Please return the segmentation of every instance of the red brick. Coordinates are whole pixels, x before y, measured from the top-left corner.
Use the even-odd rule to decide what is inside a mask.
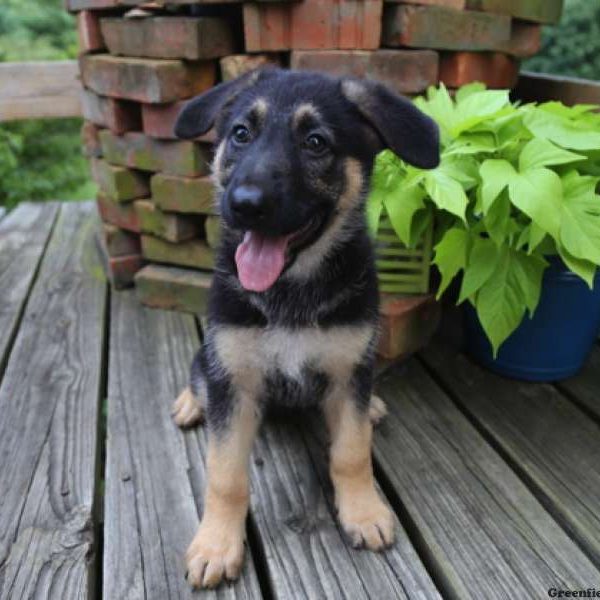
[[[162,139],[176,139],[174,132],[174,126],[180,111],[187,101],[181,101],[176,103],[166,104],[142,104],[142,116],[143,130],[146,135]],[[216,140],[216,132],[213,129],[206,134],[197,138],[198,141],[212,143]]]
[[[349,51],[329,50],[331,51],[292,51],[290,68],[322,71],[339,76],[351,76],[377,80],[387,85],[399,93],[418,93],[423,91],[429,86],[438,83],[438,53],[433,51],[405,50]]]
[[[465,9],[468,0],[386,0],[386,2],[392,2],[406,4],[412,4],[432,6],[441,6],[459,10]]]
[[[223,81],[227,81],[232,80],[242,75],[255,69],[269,65],[278,66],[282,66],[281,57],[277,54],[238,54],[224,57],[220,59],[221,77]]]
[[[538,53],[541,48],[541,26],[539,25],[523,21],[513,20],[512,24],[510,41],[498,47],[498,50],[519,58],[525,58],[530,57]]]
[[[81,132],[82,149],[84,155],[89,158],[98,158],[102,156],[102,150],[99,135],[99,128],[94,124],[86,120],[82,125]]]
[[[100,95],[126,99],[149,103],[166,103],[190,97],[205,91],[215,84],[216,68],[214,61],[207,61],[192,63],[175,60],[163,60],[115,57],[108,55],[85,55],[80,58],[80,67],[82,80],[85,86]]]
[[[190,141],[157,140],[140,133],[127,133],[122,136],[117,136],[104,129],[100,134],[104,158],[112,164],[125,166],[146,171],[159,171],[169,174],[185,176],[199,176],[208,174],[211,157],[210,149],[205,145]]]
[[[99,126],[111,129],[114,133],[121,134],[128,131],[139,131],[142,125],[140,105],[133,102],[100,96],[88,90],[83,89],[80,94],[83,117]]]
[[[209,246],[214,249],[218,247],[221,235],[221,220],[219,216],[207,216],[204,222],[204,226],[205,238]]]
[[[104,265],[106,275],[111,284],[115,289],[120,290],[128,288],[134,285],[134,278],[137,272],[144,266],[145,262],[140,254],[117,257],[110,257],[106,256],[102,261]]]
[[[100,20],[97,12],[87,11],[78,12],[77,19],[77,23],[79,47],[80,52],[86,53],[100,51],[106,48],[104,42],[100,27]]]
[[[448,87],[457,88],[467,83],[478,81],[485,83],[490,88],[511,88],[516,85],[519,73],[519,62],[515,59],[502,53],[483,53],[457,52],[455,53],[442,53],[440,59],[440,80]]]
[[[204,240],[193,240],[175,244],[150,235],[142,235],[142,251],[144,258],[150,261],[177,265],[203,269],[212,269],[214,266],[214,254]]]
[[[377,49],[380,43],[382,6],[384,0],[305,0],[287,5],[275,4],[244,4],[244,30],[247,52],[254,52],[293,49]]]
[[[425,346],[437,328],[439,323],[441,310],[433,295],[405,296],[381,294],[380,323],[381,334],[379,339],[378,354],[387,359],[395,359],[404,358],[416,352]]]
[[[125,204],[120,204],[113,200],[101,194],[97,195],[97,206],[101,219],[106,223],[114,225],[122,229],[136,233],[140,233],[140,225],[139,218],[135,209],[135,203]]]
[[[136,293],[141,303],[154,308],[183,311],[202,316],[207,313],[209,292],[212,280],[212,275],[201,271],[152,264],[145,267],[137,273],[135,277]]]
[[[141,241],[139,235],[120,229],[114,225],[102,223],[102,239],[108,255],[111,257],[119,257],[131,255],[141,255]]]
[[[454,50],[494,50],[508,42],[511,34],[511,17],[472,11],[459,11],[443,7],[431,6],[386,5],[384,13],[383,44],[387,46],[402,46]]]
[[[112,165],[103,160],[93,159],[91,162],[92,174],[102,194],[118,202],[125,202],[140,198],[148,197],[150,193],[148,177],[144,174],[124,167]]]
[[[117,7],[121,4],[121,0],[66,0],[66,4],[67,10],[74,12],[74,11],[89,10],[96,10],[113,9]]]
[[[136,202],[136,209],[140,222],[140,227],[142,232],[154,235],[171,242],[176,243],[186,241],[198,237],[202,228],[195,217],[183,216],[173,213],[162,212],[152,201],[147,200]]]
[[[170,176],[160,173],[151,178],[151,189],[153,201],[163,210],[183,213],[206,214],[215,214],[216,210],[214,203],[214,185],[210,177],[191,178]]]
[[[101,20],[102,33],[111,54],[138,57],[161,58],[165,59],[178,58],[193,60],[218,58],[232,53],[236,50],[230,24],[224,19],[212,17],[161,17],[135,19],[107,18]]]
[[[563,5],[563,0],[467,0],[467,6],[472,9],[492,12],[511,16],[525,20],[547,24],[555,24],[559,22],[562,13]]]

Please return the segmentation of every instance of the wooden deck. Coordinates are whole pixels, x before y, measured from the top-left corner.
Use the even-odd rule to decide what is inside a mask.
[[[587,369],[575,379],[556,386],[516,383],[490,375],[439,341],[409,363],[380,372],[377,385],[391,412],[375,436],[376,476],[398,517],[398,542],[388,553],[376,554],[352,550],[336,525],[326,461],[327,444],[319,417],[310,415],[304,423],[276,421],[266,423],[252,457],[252,496],[247,558],[241,581],[212,592],[191,592],[184,578],[183,555],[199,521],[204,483],[205,434],[202,429],[182,433],[169,419],[170,403],[187,380],[188,366],[202,334],[192,316],[141,308],[132,292],[111,293],[104,280],[93,242],[96,221],[92,204],[23,205],[0,220],[0,599],[48,598],[166,599],[199,597],[229,599],[413,598],[546,599],[550,588],[566,590],[600,588],[600,347],[596,348]]]

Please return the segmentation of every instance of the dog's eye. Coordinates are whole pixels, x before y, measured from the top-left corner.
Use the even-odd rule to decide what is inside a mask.
[[[232,134],[233,139],[236,143],[241,144],[245,144],[249,142],[251,138],[250,132],[248,128],[242,125],[237,125],[239,126],[234,127]]]
[[[312,153],[315,154],[322,154],[327,148],[327,143],[323,136],[316,134],[310,134],[304,141],[304,147]]]

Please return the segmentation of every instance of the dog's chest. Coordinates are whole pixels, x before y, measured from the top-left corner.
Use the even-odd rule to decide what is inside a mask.
[[[253,377],[259,372],[263,379],[279,375],[294,381],[301,382],[307,371],[323,373],[330,379],[347,378],[366,352],[374,334],[372,325],[349,325],[324,329],[316,327],[297,328],[293,329],[280,327],[262,328],[223,327],[215,333],[215,341],[220,360],[227,371],[238,378],[248,375]]]

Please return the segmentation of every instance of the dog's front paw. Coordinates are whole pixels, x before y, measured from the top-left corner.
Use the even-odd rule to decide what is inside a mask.
[[[188,572],[187,576],[188,580],[193,587],[212,588],[218,585],[223,579],[232,580],[238,577],[243,563],[244,551],[244,531],[230,526],[226,523],[207,524],[203,522],[189,548],[186,556]]]
[[[389,507],[385,504],[373,488],[372,492],[359,496],[349,496],[345,501],[339,502],[338,511],[339,519],[342,526],[355,548],[365,547],[370,550],[379,551],[389,546],[393,543],[395,535],[393,514]]]
[[[171,414],[175,423],[180,427],[185,428],[194,426],[201,422],[203,417],[202,406],[199,400],[193,394],[188,386],[179,396],[173,405]]]

